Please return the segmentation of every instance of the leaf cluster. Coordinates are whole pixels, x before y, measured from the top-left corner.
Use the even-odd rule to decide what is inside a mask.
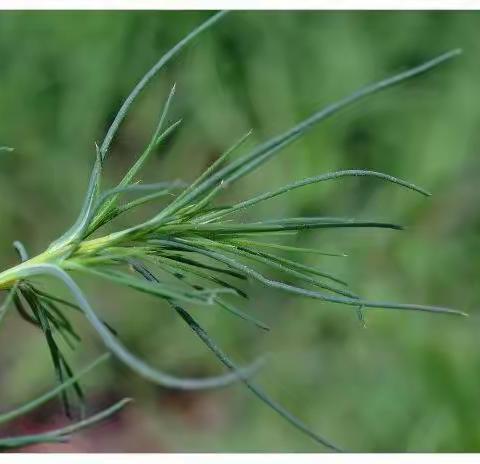
[[[189,42],[224,16],[224,11],[211,17],[165,54],[139,82],[125,101],[102,142],[95,150],[95,160],[82,208],[74,224],[43,253],[29,260],[22,245],[16,244],[23,263],[0,274],[0,287],[10,291],[0,316],[11,301],[21,316],[40,330],[45,338],[60,386],[53,391],[61,396],[67,414],[71,414],[69,391],[77,403],[84,404],[83,391],[57,340],[73,347],[80,339],[68,317],[67,310],[78,310],[85,316],[109,351],[138,374],[164,387],[186,389],[219,388],[241,380],[260,399],[293,425],[328,448],[339,449],[330,441],[318,435],[269,396],[252,378],[262,363],[258,359],[246,367],[239,366],[220,348],[192,315],[192,306],[214,306],[264,331],[269,331],[268,325],[242,309],[242,302],[248,298],[244,283],[250,281],[293,295],[327,302],[351,309],[364,321],[364,311],[371,309],[391,309],[465,315],[459,311],[444,307],[369,300],[354,294],[343,280],[319,267],[302,263],[296,256],[300,254],[338,256],[332,253],[280,244],[273,239],[297,232],[341,228],[376,228],[402,230],[400,225],[373,220],[336,217],[297,217],[265,218],[245,223],[242,213],[263,202],[309,185],[355,177],[369,178],[393,184],[424,196],[430,194],[416,185],[388,174],[360,169],[354,169],[325,173],[298,180],[233,204],[220,204],[216,201],[223,191],[237,181],[265,164],[319,123],[365,98],[430,70],[459,54],[457,50],[446,53],[409,70],[366,86],[316,112],[293,127],[249,150],[244,149],[251,132],[242,136],[190,185],[179,181],[143,184],[139,174],[157,148],[181,127],[181,120],[170,121],[169,114],[176,90],[174,85],[164,103],[155,129],[144,150],[116,186],[105,190],[101,188],[102,171],[114,137],[135,99],[160,69]],[[82,274],[157,297],[179,316],[229,371],[211,378],[178,378],[148,364],[130,351],[111,327],[100,318],[73,278],[74,274]],[[143,222],[103,235],[102,228],[118,217],[164,197],[171,198],[170,202]],[[49,276],[62,282],[70,292],[73,302],[62,299],[41,289],[36,282],[37,276]],[[2,439],[0,446],[24,445],[36,441],[61,439],[76,429],[74,425],[62,431],[34,438]],[[104,413],[109,414],[126,403],[121,402]],[[87,418],[79,423],[80,428],[90,424]]]

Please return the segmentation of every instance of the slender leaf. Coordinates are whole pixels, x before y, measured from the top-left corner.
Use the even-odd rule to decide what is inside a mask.
[[[67,244],[81,239],[89,225],[89,222],[99,190],[103,159],[97,147],[97,157],[91,174],[89,183],[82,208],[76,221],[69,230],[58,239],[51,243],[48,249],[53,251],[61,248]]]
[[[70,291],[72,295],[83,310],[84,314],[107,348],[120,360],[141,376],[164,387],[181,389],[185,390],[215,388],[224,387],[239,380],[239,375],[249,376],[256,372],[260,366],[258,361],[240,371],[215,377],[200,379],[178,378],[162,372],[150,366],[132,353],[116,338],[111,333],[104,325],[92,308],[83,293],[69,274],[59,267],[51,264],[40,264],[30,266],[26,272],[29,276],[42,275],[50,275],[62,281]]]
[[[67,389],[99,365],[109,359],[110,354],[104,354],[96,359],[90,364],[73,376],[42,395],[26,403],[15,409],[2,414],[0,414],[0,424],[5,423],[24,415],[32,411],[48,401],[54,398]]]
[[[102,159],[106,157],[112,141],[119,127],[135,99],[157,73],[176,55],[197,36],[212,26],[218,21],[224,17],[227,12],[223,11],[213,15],[192,31],[159,59],[156,63],[142,78],[137,84],[128,96],[122,105],[114,120],[109,128],[100,148]]]
[[[344,177],[374,177],[399,185],[427,196],[432,195],[422,188],[401,179],[385,174],[373,171],[359,170],[346,170],[344,171],[338,171],[304,179],[288,184],[270,192],[264,193],[253,198],[236,204],[227,209],[214,213],[209,214],[201,219],[208,220],[218,219],[255,205],[259,203],[294,190],[308,185],[334,179],[338,179]]]
[[[199,247],[185,244],[178,240],[171,240],[170,242],[177,243],[179,248],[191,251],[195,251],[225,264],[264,284],[264,285],[294,294],[324,301],[343,304],[350,306],[362,306],[367,308],[408,310],[450,314],[460,316],[468,316],[464,312],[449,308],[437,306],[433,306],[370,301],[359,299],[329,295],[318,292],[297,287],[283,282],[268,278],[257,271],[249,267],[244,264],[216,252]]]
[[[132,401],[129,397],[121,400],[113,405],[94,415],[70,425],[54,430],[40,434],[1,438],[0,441],[0,450],[7,449],[18,448],[40,443],[51,442],[62,442],[67,440],[72,433],[75,433],[92,426],[112,416]]]
[[[261,387],[244,377],[242,380],[251,391],[262,401],[295,427],[310,437],[317,442],[332,450],[340,451],[340,448],[333,444],[333,443],[317,434],[291,413],[280,404],[271,398]],[[215,343],[186,310],[177,305],[173,305],[174,309],[194,332],[210,349],[225,366],[230,369],[236,369],[236,366]]]
[[[450,51],[411,69],[388,78],[363,87],[352,94],[329,105],[285,132],[259,145],[249,154],[229,164],[212,175],[179,201],[173,203],[163,211],[161,218],[170,216],[184,206],[193,202],[213,186],[221,182],[230,183],[247,174],[266,162],[280,150],[299,138],[321,121],[327,119],[346,107],[382,90],[400,83],[410,78],[426,72],[447,61],[459,55],[462,51],[457,49]]]

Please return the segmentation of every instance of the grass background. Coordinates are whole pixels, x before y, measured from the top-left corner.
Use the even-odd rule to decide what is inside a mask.
[[[440,304],[466,310],[473,315],[467,320],[425,314],[375,311],[367,313],[368,329],[361,329],[353,311],[343,307],[287,296],[251,284],[247,308],[273,327],[267,335],[226,314],[198,308],[195,313],[226,350],[244,363],[259,353],[269,352],[269,364],[258,377],[269,392],[314,428],[345,448],[360,451],[480,451],[480,352],[478,345],[480,192],[478,186],[480,143],[480,16],[479,12],[235,12],[196,41],[142,95],[120,132],[107,165],[107,185],[119,179],[149,137],[170,85],[178,82],[173,114],[184,117],[184,127],[148,166],[145,180],[192,179],[247,129],[253,128],[256,142],[277,134],[322,106],[368,82],[396,72],[455,47],[463,48],[464,56],[426,75],[376,96],[335,116],[226,193],[228,199],[239,199],[289,181],[335,169],[365,168],[406,178],[434,192],[430,200],[374,180],[347,179],[309,187],[256,207],[257,217],[340,215],[389,220],[409,226],[406,232],[363,230],[305,232],[285,242],[349,253],[346,259],[325,257],[305,258],[346,278],[356,292],[371,299]],[[0,144],[17,148],[0,159],[0,262],[3,269],[17,261],[10,242],[22,239],[32,254],[41,251],[72,222],[78,212],[94,155],[94,141],[100,141],[123,97],[155,60],[208,14],[204,12],[1,12],[0,23]],[[319,451],[315,444],[285,423],[241,386],[213,392],[178,393],[151,386],[113,361],[87,380],[93,408],[124,395],[135,396],[136,403],[114,420],[53,449],[63,451]],[[96,307],[120,331],[121,338],[155,365],[183,375],[205,375],[219,372],[218,364],[178,319],[154,300],[83,280]],[[43,392],[52,382],[52,371],[42,336],[10,312],[0,336],[0,389],[2,409]],[[52,403],[28,420],[15,424],[11,431],[39,431],[63,421],[58,403]],[[84,363],[102,348],[81,319],[85,343],[73,356],[77,364]]]

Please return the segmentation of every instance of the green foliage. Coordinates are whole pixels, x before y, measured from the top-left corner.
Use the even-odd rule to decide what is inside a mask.
[[[68,439],[71,434],[93,425],[113,415],[131,401],[130,399],[124,399],[100,412],[75,422],[70,425],[44,433],[35,435],[28,435],[13,437],[4,437],[0,438],[0,451],[17,448],[39,443],[58,442],[62,442]],[[29,413],[56,396],[64,394],[68,388],[78,385],[78,381],[93,369],[108,359],[108,354],[100,357],[77,374],[62,382],[56,387],[37,398],[13,410],[0,414],[0,425],[16,419]]]
[[[9,292],[0,312],[1,317],[12,299],[20,315],[44,334],[60,386],[45,396],[61,395],[66,413],[71,416],[69,390],[83,408],[84,393],[57,340],[57,335],[73,347],[81,340],[65,311],[72,308],[81,311],[110,352],[139,375],[164,387],[183,389],[219,388],[241,380],[259,398],[290,423],[327,448],[338,450],[337,446],[316,433],[274,400],[251,379],[260,366],[258,360],[245,367],[239,367],[217,345],[190,313],[187,305],[217,306],[267,331],[268,326],[237,308],[231,299],[245,298],[247,294],[241,286],[245,280],[256,281],[268,287],[295,295],[351,307],[363,322],[363,312],[369,309],[394,309],[466,315],[460,311],[443,307],[367,300],[352,293],[341,279],[315,267],[262,250],[266,248],[310,255],[319,253],[308,248],[283,246],[269,241],[274,236],[312,229],[373,228],[401,230],[401,226],[387,222],[337,217],[285,217],[247,222],[240,217],[227,219],[262,202],[311,184],[348,177],[372,177],[427,195],[425,190],[411,183],[387,174],[361,169],[337,171],[306,178],[232,205],[217,205],[213,202],[221,192],[274,157],[283,149],[303,136],[317,124],[364,98],[426,72],[459,54],[458,50],[451,51],[404,72],[364,87],[316,112],[287,131],[260,144],[242,156],[230,159],[243,145],[251,132],[242,137],[222,155],[195,181],[186,187],[181,183],[141,184],[138,175],[155,149],[180,127],[181,120],[168,124],[169,114],[175,91],[173,87],[164,104],[159,121],[148,144],[137,160],[115,187],[101,192],[101,180],[105,160],[118,129],[138,95],[160,69],[196,36],[225,15],[221,12],[211,17],[163,56],[138,83],[123,104],[100,146],[96,148],[94,165],[81,211],[73,226],[40,255],[28,259],[24,247],[17,244],[22,263],[0,273],[0,288]],[[130,351],[111,328],[97,314],[71,275],[81,273],[153,296],[168,304],[231,372],[207,378],[178,378],[151,366]],[[107,417],[126,404],[125,400],[104,411],[60,430],[36,436],[1,439],[0,447],[16,447],[38,442],[63,440],[67,435]],[[113,219],[166,195],[175,195],[173,200],[146,220],[116,230]],[[73,303],[39,289],[35,280],[40,276],[54,278],[69,290]],[[125,203],[120,200],[126,193],[141,193],[137,199]],[[260,267],[283,275],[281,280],[270,278]],[[101,235],[100,229],[108,225],[115,231]],[[36,400],[34,406],[21,409],[22,414],[44,401]],[[206,283],[199,286],[198,277]]]

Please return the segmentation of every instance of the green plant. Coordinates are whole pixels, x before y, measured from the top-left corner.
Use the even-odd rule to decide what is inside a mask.
[[[213,16],[187,36],[159,60],[138,83],[124,102],[100,146],[96,146],[96,158],[81,211],[73,226],[39,255],[30,259],[22,243],[14,244],[22,262],[0,273],[0,289],[8,293],[0,311],[0,320],[12,304],[23,318],[40,329],[44,334],[60,385],[50,392],[18,409],[0,416],[0,424],[26,413],[54,396],[60,395],[67,415],[73,416],[70,396],[82,408],[84,396],[79,380],[92,366],[75,375],[61,349],[60,339],[73,347],[80,340],[66,312],[69,308],[82,312],[110,352],[140,375],[151,381],[169,388],[190,389],[217,388],[241,380],[257,396],[295,426],[328,448],[339,449],[331,442],[316,434],[266,394],[251,378],[262,363],[257,361],[246,367],[238,367],[216,344],[191,315],[187,305],[216,305],[266,330],[267,326],[232,303],[231,298],[245,298],[242,282],[249,279],[284,292],[351,307],[363,321],[364,310],[377,308],[424,311],[463,315],[460,311],[442,307],[370,301],[363,299],[351,292],[343,281],[323,271],[265,250],[314,254],[317,250],[290,247],[269,241],[273,237],[307,229],[342,228],[378,228],[401,229],[397,224],[332,217],[322,217],[267,219],[251,223],[231,219],[236,214],[261,202],[311,184],[353,176],[372,177],[399,185],[428,197],[428,192],[413,184],[383,173],[361,170],[347,170],[323,174],[298,181],[233,205],[214,206],[214,201],[229,185],[259,167],[320,122],[361,99],[425,72],[458,55],[458,50],[451,51],[412,69],[368,86],[324,108],[280,135],[259,145],[244,155],[230,160],[247,140],[250,133],[244,135],[209,167],[199,178],[189,185],[178,181],[142,185],[137,176],[149,157],[181,124],[181,120],[169,123],[168,114],[175,92],[174,85],[166,100],[155,131],[144,151],[116,187],[102,191],[100,183],[104,163],[115,135],[136,97],[162,67],[193,39],[224,16],[223,12]],[[76,272],[156,296],[168,304],[231,372],[214,378],[178,378],[153,368],[128,350],[111,327],[98,316],[72,277]],[[64,440],[67,435],[107,417],[129,401],[123,400],[107,410],[63,429],[35,436],[0,439],[0,448],[11,448],[39,442]],[[121,215],[167,195],[174,195],[174,199],[164,208],[144,222],[103,235],[97,231]],[[42,289],[37,282],[38,277],[50,277],[62,282],[71,293],[74,301],[68,301]],[[257,269],[256,263],[282,273],[286,280],[273,280]],[[121,198],[128,194],[141,194],[136,199],[121,203]]]

